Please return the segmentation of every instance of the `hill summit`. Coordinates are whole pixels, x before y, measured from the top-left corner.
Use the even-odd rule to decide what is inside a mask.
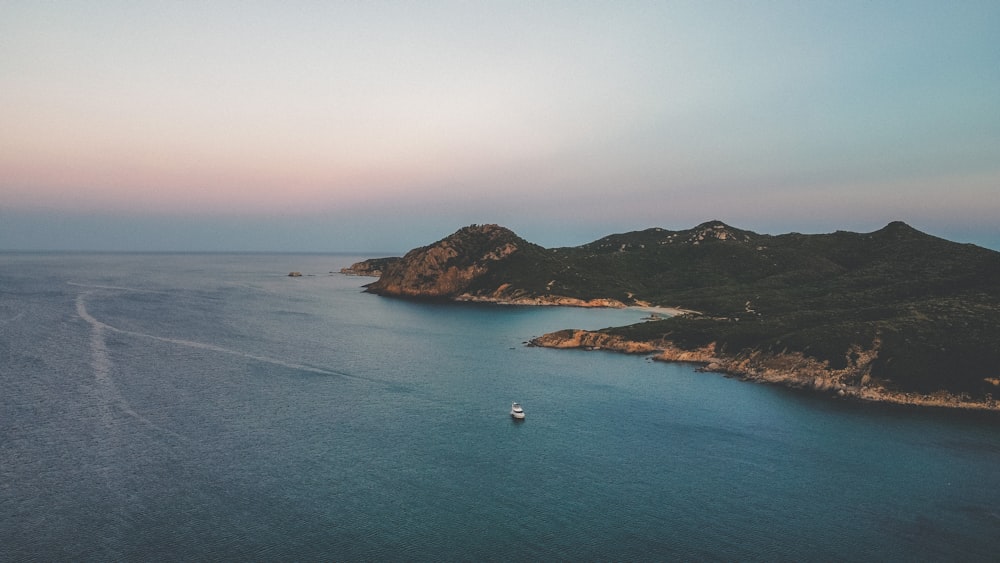
[[[540,253],[542,249],[522,239],[508,229],[494,224],[474,225],[462,228],[451,235],[430,245],[414,249],[401,258],[385,264],[378,281],[366,286],[369,292],[384,295],[433,298],[455,298],[469,291],[478,279],[515,254]],[[365,266],[355,265],[352,269],[361,270]]]

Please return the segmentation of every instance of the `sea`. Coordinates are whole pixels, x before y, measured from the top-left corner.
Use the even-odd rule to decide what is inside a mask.
[[[339,269],[366,257],[341,254],[4,253],[0,255],[0,561],[662,561],[995,561],[1000,559],[1000,419],[984,414],[859,403],[700,373],[694,367],[609,352],[534,348],[525,343],[534,336],[564,328],[593,329],[643,321],[644,311],[483,305],[408,301],[363,293],[368,278],[341,275]],[[521,402],[527,417],[520,423],[509,416],[512,401]]]

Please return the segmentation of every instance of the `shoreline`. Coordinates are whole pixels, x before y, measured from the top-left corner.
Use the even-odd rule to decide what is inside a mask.
[[[870,364],[877,356],[877,349],[857,350],[858,360],[845,368],[837,370],[799,353],[767,354],[756,352],[734,356],[716,356],[713,343],[699,349],[687,350],[679,348],[667,341],[653,342],[633,341],[594,331],[567,329],[543,335],[530,340],[527,345],[549,348],[591,351],[605,350],[619,353],[648,355],[654,361],[697,364],[696,371],[716,373],[745,381],[781,386],[790,389],[824,395],[837,399],[910,406],[955,409],[982,412],[1000,412],[1000,404],[994,399],[974,400],[970,397],[943,392],[931,394],[895,391],[887,389],[870,376]]]
[[[828,395],[834,398],[876,403],[985,412],[1000,412],[1000,403],[994,399],[975,400],[945,392],[926,394],[888,390],[868,374],[871,361],[877,356],[877,350],[858,350],[860,362],[841,370],[833,370],[815,360],[796,353],[773,355],[754,353],[746,355],[716,357],[713,344],[699,350],[683,350],[668,342],[648,342],[630,341],[598,332],[567,329],[531,339],[527,345],[551,348],[573,348],[587,350],[605,350],[630,354],[647,354],[655,361],[698,364],[697,371],[714,373],[748,382],[756,382],[809,392]],[[639,300],[630,305],[614,299],[594,299],[588,300],[549,295],[530,297],[502,296],[502,292],[489,296],[473,295],[466,293],[445,299],[458,303],[485,303],[510,306],[541,306],[628,309],[650,314],[643,322],[654,322],[663,318],[684,315],[701,315],[698,311],[674,307],[657,306]],[[370,274],[344,268],[340,272],[347,275],[373,276]],[[416,297],[405,295],[388,295],[403,298]]]
[[[668,317],[687,315],[697,315],[702,313],[692,310],[673,307],[655,306],[644,304],[641,305],[631,305],[626,307],[626,308],[649,313],[661,315]]]
[[[629,309],[648,313],[652,316],[659,315],[670,317],[689,314],[700,315],[698,311],[677,307],[657,306],[645,301],[635,300],[631,305],[616,299],[606,298],[583,299],[556,295],[522,296],[503,295],[506,287],[502,287],[492,295],[476,295],[465,293],[449,297],[445,296],[436,297],[459,303],[489,303],[499,305],[530,306],[561,306],[568,307]],[[381,270],[359,267],[360,262],[349,267],[341,268],[339,273],[348,276],[379,278],[382,274]],[[405,298],[432,298],[435,296],[372,292],[377,295]]]

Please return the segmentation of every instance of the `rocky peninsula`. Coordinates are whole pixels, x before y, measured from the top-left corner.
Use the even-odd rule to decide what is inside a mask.
[[[646,355],[655,361],[687,363],[697,364],[701,372],[715,372],[746,381],[778,385],[842,398],[920,406],[961,408],[977,410],[1000,410],[1000,406],[990,393],[976,399],[968,393],[951,393],[942,389],[932,394],[894,390],[873,379],[871,375],[873,362],[878,358],[879,343],[866,350],[857,347],[849,352],[846,366],[838,369],[799,352],[770,353],[759,350],[750,350],[738,355],[719,354],[715,342],[700,348],[681,349],[668,340],[656,341],[635,341],[597,331],[569,329],[546,334],[528,341],[531,346],[592,351],[603,350],[621,353]]]
[[[401,257],[364,261],[344,269],[343,273],[378,276],[365,290],[383,296],[505,304],[601,307],[650,306],[678,309],[672,317],[598,331],[564,330],[535,338],[530,345],[643,354],[660,361],[697,362],[703,371],[847,398],[919,405],[998,410],[993,395],[1000,386],[1000,253],[927,235],[899,221],[871,233],[761,235],[712,220],[682,232],[656,228],[610,236],[576,247],[545,249],[498,225],[473,225]]]

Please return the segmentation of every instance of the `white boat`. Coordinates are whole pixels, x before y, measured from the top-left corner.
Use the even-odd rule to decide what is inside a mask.
[[[525,414],[520,404],[515,401],[512,405],[510,414],[513,418],[521,420],[525,418]]]

